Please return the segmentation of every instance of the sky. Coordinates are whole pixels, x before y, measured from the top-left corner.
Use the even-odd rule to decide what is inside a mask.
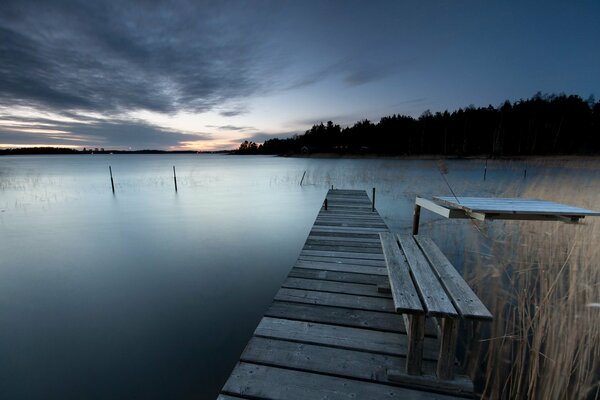
[[[314,124],[330,120],[344,127],[363,119],[374,121],[394,113],[419,117],[424,111],[449,111],[468,106],[492,106],[533,96],[536,92],[600,97],[600,1],[353,1],[300,0],[210,1],[130,1],[4,0],[0,1],[0,147],[56,146],[77,148],[195,150],[205,151],[237,148],[243,140],[261,142],[270,138],[301,134]]]

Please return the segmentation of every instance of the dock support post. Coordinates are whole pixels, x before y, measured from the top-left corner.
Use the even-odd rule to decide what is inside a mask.
[[[414,212],[413,217],[413,221],[412,234],[417,236],[419,228],[420,214],[421,206],[417,204],[415,204]]]
[[[115,193],[114,180],[113,181],[112,169],[110,165],[109,164],[109,169],[111,184],[113,194]]]
[[[173,166],[174,182],[175,190],[176,194],[178,190],[177,188],[177,184],[176,173],[175,166]]]
[[[483,179],[484,181],[486,180],[487,168],[488,161],[487,158],[485,162],[484,173]]]
[[[375,212],[375,196],[376,190],[373,186],[372,193],[372,212]]]

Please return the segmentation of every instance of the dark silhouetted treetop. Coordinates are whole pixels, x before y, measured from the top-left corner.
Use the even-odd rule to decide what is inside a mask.
[[[286,154],[331,152],[336,153],[362,153],[400,155],[491,156],[510,156],[572,154],[600,154],[600,102],[596,102],[593,96],[585,100],[576,95],[544,95],[537,92],[532,98],[512,103],[508,100],[498,107],[489,106],[477,108],[473,105],[453,111],[435,112],[426,109],[417,120],[411,116],[395,115],[383,117],[377,124],[365,119],[343,129],[330,121],[313,126],[303,134],[285,139],[270,139],[260,145],[244,142],[237,152],[241,154]]]

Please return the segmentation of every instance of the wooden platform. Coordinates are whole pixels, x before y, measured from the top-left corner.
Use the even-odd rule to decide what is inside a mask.
[[[439,381],[434,376],[439,344],[436,338],[436,330],[432,324],[427,323],[424,349],[424,375],[409,378],[401,383],[388,380],[388,371],[404,370],[407,339],[402,315],[395,312],[391,295],[381,289],[389,284],[385,261],[378,233],[389,230],[377,212],[372,211],[371,201],[364,191],[330,190],[327,195],[328,210],[322,208],[307,239],[298,259],[259,324],[222,390],[219,399],[405,399],[451,399],[460,396],[472,397],[472,384],[468,378],[459,375],[454,381]]]

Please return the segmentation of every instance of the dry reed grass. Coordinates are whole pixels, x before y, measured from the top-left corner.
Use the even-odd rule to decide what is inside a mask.
[[[485,248],[489,251],[467,251],[465,262],[465,274],[494,315],[489,334],[478,361],[470,363],[470,372],[481,384],[482,398],[495,399],[600,399],[600,301],[600,217],[588,217],[579,225],[554,222],[524,221],[512,221],[481,224],[469,234],[475,235],[475,248]],[[594,209],[600,208],[600,192],[589,179],[566,179],[547,177],[519,190],[522,197],[552,200]]]

